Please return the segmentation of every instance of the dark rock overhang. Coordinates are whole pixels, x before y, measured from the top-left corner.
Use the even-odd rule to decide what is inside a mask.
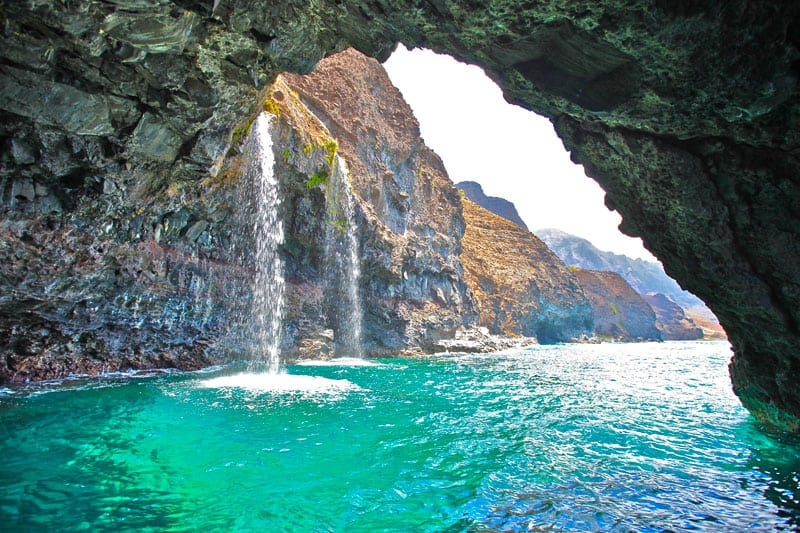
[[[0,174],[8,202],[30,193],[21,179],[68,184],[67,191],[89,185],[95,177],[113,175],[116,181],[140,188],[142,196],[175,182],[191,185],[216,172],[243,124],[259,107],[260,92],[281,71],[307,72],[324,56],[351,45],[374,57],[385,58],[396,42],[429,47],[481,66],[503,89],[508,100],[550,117],[572,155],[607,191],[607,204],[624,215],[623,231],[641,238],[674,278],[706,301],[724,324],[736,352],[731,367],[734,388],[745,405],[761,419],[788,430],[800,430],[800,232],[798,60],[797,24],[800,5],[795,2],[588,2],[553,3],[446,1],[377,1],[259,2],[244,0],[92,0],[84,2],[0,2],[0,137],[4,146]],[[59,198],[60,207],[69,209],[69,197]]]

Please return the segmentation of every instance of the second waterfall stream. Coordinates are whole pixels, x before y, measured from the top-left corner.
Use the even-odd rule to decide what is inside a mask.
[[[325,253],[330,320],[335,332],[337,357],[362,357],[362,309],[359,287],[361,273],[355,204],[348,167],[344,159],[336,155],[335,164],[326,189],[326,220]]]

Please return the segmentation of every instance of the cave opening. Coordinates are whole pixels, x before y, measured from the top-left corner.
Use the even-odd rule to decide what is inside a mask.
[[[442,159],[452,181],[471,199],[476,195],[495,205],[494,212],[510,219],[545,242],[574,273],[579,269],[617,272],[642,297],[658,316],[658,326],[664,340],[723,339],[725,334],[716,317],[699,297],[685,290],[665,273],[659,260],[645,248],[641,239],[628,236],[620,231],[621,218],[598,183],[588,177],[582,165],[573,162],[550,121],[542,116],[506,101],[500,88],[480,67],[463,63],[450,56],[422,48],[409,49],[400,43],[383,65],[392,82],[400,91],[419,121],[422,138]],[[608,337],[619,337],[620,324],[609,324]],[[613,308],[612,314],[618,315],[617,304],[607,302],[604,296],[600,305]],[[545,335],[549,339],[559,341],[559,335]],[[587,284],[586,274],[580,277]]]
[[[440,530],[780,529],[800,526],[798,437],[776,438],[762,429],[800,432],[800,238],[798,40],[788,37],[800,17],[800,3],[710,3],[691,10],[676,2],[385,2],[113,1],[5,3],[2,12],[0,174],[0,410],[2,479],[13,480],[0,495],[0,519],[11,529],[104,529],[120,523],[143,528],[290,530]],[[293,93],[268,87],[278,72],[304,73],[350,44],[374,67],[399,41],[429,46],[484,67],[512,101],[549,118],[561,138],[536,153],[532,134],[482,122],[503,112],[442,66],[415,75],[446,90],[438,109],[457,104],[449,125],[458,160],[453,162],[423,121],[422,135],[446,161],[453,181],[474,180],[532,213],[522,215],[533,230],[557,225],[589,237],[582,230],[535,218],[551,208],[569,224],[585,221],[596,210],[620,224],[602,205],[604,194],[575,166],[576,186],[563,173],[544,171],[548,157],[579,161],[606,192],[606,205],[624,214],[624,231],[642,236],[673,277],[707,299],[725,324],[736,353],[731,363],[728,343],[559,342],[564,332],[593,326],[573,321],[572,304],[548,307],[544,321],[536,305],[518,307],[523,335],[557,344],[438,351],[465,331],[463,318],[477,315],[477,289],[500,295],[492,321],[501,333],[512,319],[497,283],[531,294],[512,262],[519,254],[491,225],[473,240],[497,275],[469,286],[458,266],[461,230],[477,218],[419,137],[419,128],[373,69],[363,76],[340,60],[341,86],[322,77]],[[240,369],[241,345],[224,343],[241,308],[247,325],[253,268],[234,253],[242,223],[241,162],[255,115],[271,113],[276,159],[260,177],[280,175],[286,196],[286,335],[292,388],[223,379]],[[325,245],[328,239],[350,258],[360,252],[366,360],[334,361],[343,324],[330,328],[325,315],[352,307],[351,293],[327,287]],[[369,97],[392,100],[385,114],[371,112]],[[364,202],[350,217],[348,202],[347,186]],[[620,301],[604,302],[610,320],[622,312]],[[595,200],[582,207],[583,186],[596,189]]]
[[[622,220],[618,213],[603,206],[605,193],[595,181],[587,177],[582,166],[574,164],[548,119],[505,101],[500,88],[478,66],[463,64],[450,56],[419,48],[411,50],[400,44],[384,65],[394,85],[398,87],[419,121],[423,139],[442,159],[453,182],[478,181],[486,194],[512,200],[528,228],[534,233],[541,229],[554,228],[587,239],[600,248],[630,257],[656,261],[640,240],[623,234],[617,229]]]

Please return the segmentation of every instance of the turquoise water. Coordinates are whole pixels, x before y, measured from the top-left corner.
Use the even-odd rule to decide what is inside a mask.
[[[201,373],[77,381],[2,392],[0,402],[0,530],[463,531],[578,531],[789,530],[800,526],[800,445],[761,433],[731,393],[726,368],[730,353],[727,343],[685,343],[547,346],[494,355],[450,355],[419,359],[386,359],[369,366],[348,363],[289,367],[289,375],[264,381],[239,375],[236,367]]]

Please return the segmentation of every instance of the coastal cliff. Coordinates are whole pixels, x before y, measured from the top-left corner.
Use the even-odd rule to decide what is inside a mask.
[[[238,124],[225,159],[201,182],[164,183],[145,179],[129,180],[113,173],[100,178],[46,179],[40,168],[67,163],[40,148],[17,141],[12,157],[35,157],[36,163],[12,180],[5,179],[0,275],[0,381],[53,378],[72,373],[94,374],[127,369],[173,367],[191,369],[248,355],[254,252],[259,236],[250,233],[256,193],[246,171],[253,155],[246,150],[257,112]],[[340,322],[341,275],[326,256],[326,239],[353,226],[361,275],[356,281],[363,322],[359,351],[372,355],[435,350],[436,341],[453,337],[457,328],[476,320],[473,298],[464,281],[459,256],[464,225],[459,197],[437,156],[422,143],[414,116],[377,62],[351,50],[324,61],[309,77],[283,75],[260,96],[269,115],[275,176],[281,199],[278,216],[283,221],[284,241],[280,249],[286,280],[281,350],[286,358],[332,355],[349,325]],[[332,188],[354,200],[354,220],[346,222],[331,212]],[[46,130],[35,134],[47,140]]]
[[[575,277],[553,253],[534,235],[508,220],[492,213],[466,198],[461,198],[466,225],[461,256],[467,281],[476,298],[480,324],[496,334],[534,337],[543,343],[571,340],[592,335],[592,311],[588,300]]]
[[[664,294],[658,293],[644,295],[643,298],[650,306],[656,314],[656,326],[662,334],[663,340],[696,340],[704,337],[704,332],[684,311],[681,307]]]
[[[305,109],[293,114],[315,117],[337,144],[337,155],[346,161],[357,207],[359,251],[362,275],[359,284],[364,312],[364,350],[371,355],[432,350],[436,341],[453,337],[456,327],[471,324],[475,317],[473,298],[464,280],[459,255],[464,225],[459,197],[438,156],[425,146],[420,137],[419,125],[410,108],[378,62],[350,49],[322,61],[313,72],[305,76],[283,74],[279,80],[295,93]]]
[[[647,304],[643,305],[630,281],[641,287],[664,286],[685,300],[696,304],[695,311],[700,312],[704,307],[699,299],[683,290],[663,272],[659,265],[596,249],[590,242],[554,229],[539,231],[544,237],[544,242],[535,236],[526,244],[524,238],[508,249],[546,249],[571,267],[570,272],[575,272],[591,300],[592,314],[590,335],[628,341],[659,339],[651,327],[654,311],[657,317],[655,325],[664,340],[691,340],[703,338],[704,332],[685,314],[683,309],[663,294],[641,296]],[[481,219],[481,226],[492,227],[491,218],[480,212],[482,208],[525,229],[513,202],[502,198],[486,196],[479,183],[462,182],[456,185],[473,202],[465,203],[468,223],[468,236],[471,229],[469,222]],[[482,317],[481,324],[487,326],[497,319],[495,315],[487,316],[491,309],[505,308],[499,314],[512,324],[504,331],[519,331],[519,324],[514,319],[528,303],[526,297],[509,297],[510,290],[505,286],[503,291],[497,290],[497,283],[490,289],[496,293],[491,299],[505,302],[505,306],[494,301],[492,307],[481,301],[486,298],[487,284],[472,283]],[[487,247],[492,248],[498,239],[492,232],[487,231],[474,241],[475,247],[469,253],[488,256]],[[617,270],[623,280],[604,274],[613,269]],[[602,272],[584,272],[588,265],[596,265]],[[486,265],[505,257],[500,251]],[[525,268],[518,265],[517,272],[524,272]],[[540,263],[536,268],[541,270],[546,267]],[[543,254],[538,261],[543,261],[547,254]],[[552,258],[548,257],[546,262],[553,264]],[[576,266],[581,266],[581,272],[577,272]],[[503,224],[495,224],[495,228],[500,228]],[[468,274],[470,264],[466,261]],[[479,278],[487,279],[485,273]],[[551,279],[558,278],[551,273]]]
[[[623,278],[616,273],[575,269],[575,274],[581,286],[588,296],[592,307],[594,318],[594,331],[596,335],[622,341],[663,340],[662,336],[656,325],[656,315],[649,305],[630,286]]]
[[[556,229],[549,228],[534,231],[565,264],[587,270],[615,272],[624,278],[636,292],[642,295],[653,293],[661,293],[666,295],[673,301],[685,308],[694,307],[704,307],[703,301],[681,288],[678,283],[667,275],[659,263],[600,250],[589,241]]]
[[[530,230],[520,216],[518,211],[514,203],[504,198],[486,195],[481,184],[473,181],[460,181],[455,186],[464,193],[468,199],[487,210],[514,223],[526,231]]]
[[[586,240],[555,229],[543,229],[536,232],[566,264],[584,269],[615,272],[621,276],[648,302],[659,317],[658,326],[665,340],[726,339],[726,334],[718,320],[704,302],[691,293],[682,289],[677,282],[667,275],[661,265],[656,262],[630,258],[626,256],[600,250]]]

